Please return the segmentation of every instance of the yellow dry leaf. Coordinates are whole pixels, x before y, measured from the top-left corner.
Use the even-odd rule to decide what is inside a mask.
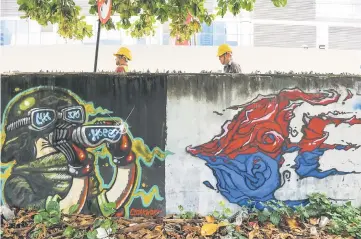
[[[88,222],[85,218],[85,221],[84,219],[79,222],[77,223],[81,226],[90,224],[89,223],[89,220]]]
[[[270,223],[266,223],[265,228],[269,230],[278,230],[275,226],[274,224]]]
[[[206,216],[205,218],[208,223],[214,223],[215,222],[215,218],[212,216]]]
[[[295,238],[292,234],[286,233],[280,233],[279,236],[281,239],[291,239]]]
[[[199,226],[196,226],[186,225],[182,227],[182,231],[184,231],[186,233],[199,233],[201,229]]]
[[[258,238],[260,235],[260,231],[258,229],[254,229],[256,230],[251,230],[253,231],[249,232],[248,237],[248,239],[252,239],[256,237]]]
[[[299,224],[295,218],[287,218],[286,220],[287,224],[293,232],[294,231],[298,231],[302,229],[300,227]]]
[[[268,237],[266,238],[271,238],[273,233],[273,231],[272,230],[262,229],[262,232]]]
[[[319,221],[319,219],[315,218],[310,218],[309,221],[310,224],[313,225],[317,225]]]
[[[264,229],[263,227],[261,231],[265,234],[266,234],[267,238],[271,238],[274,231],[278,231],[278,229],[271,223],[267,223],[266,225],[265,223]]]
[[[208,236],[212,235],[217,231],[219,226],[217,225],[219,224],[210,223],[206,223],[208,224],[204,224],[201,229],[201,235],[204,236]]]
[[[155,227],[154,230],[154,231],[158,231],[161,232],[162,230],[162,226],[159,225]]]

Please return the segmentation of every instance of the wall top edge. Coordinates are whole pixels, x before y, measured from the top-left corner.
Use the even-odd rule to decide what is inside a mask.
[[[180,72],[170,73],[172,72],[166,73],[154,73],[138,72],[123,74],[112,72],[99,72],[95,73],[89,72],[20,72],[6,72],[1,74],[1,76],[35,76],[37,75],[41,76],[52,75],[56,76],[69,75],[92,76],[100,75],[104,76],[104,75],[124,77],[129,77],[150,76],[154,77],[155,76],[183,76],[187,77],[196,76],[211,76],[213,77],[232,76],[232,78],[239,77],[244,77],[248,76],[251,77],[258,76],[262,77],[269,76],[277,76],[277,75],[290,77],[291,76],[298,77],[296,76],[319,77],[361,77],[361,74],[339,73],[341,74],[327,73],[305,72],[295,73],[291,72],[291,73],[284,72],[262,73],[236,74],[224,73],[215,73],[211,72],[199,73],[186,73]]]

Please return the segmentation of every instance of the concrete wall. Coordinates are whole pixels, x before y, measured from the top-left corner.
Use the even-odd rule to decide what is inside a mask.
[[[62,208],[67,209],[72,205],[79,204],[83,212],[107,215],[106,202],[116,202],[119,215],[131,216],[160,215],[165,214],[164,161],[167,155],[164,151],[165,145],[166,121],[166,76],[151,76],[123,78],[106,75],[25,75],[3,76],[1,80],[2,138],[1,160],[2,180],[7,180],[2,188],[4,198],[1,200],[10,206],[25,207],[44,207],[49,196],[60,195]],[[60,118],[48,111],[52,109],[63,114]],[[26,121],[30,111],[35,109],[39,110],[33,113],[30,120]],[[5,126],[11,126],[6,130]]]
[[[346,72],[357,74],[361,74],[361,51],[320,50],[316,49],[306,49],[270,48],[264,47],[250,48],[234,47],[234,59],[241,64],[243,72],[248,73],[259,71],[264,72],[273,71],[290,72],[288,71],[299,72],[338,73]],[[94,65],[95,46],[75,45],[55,45],[53,46],[33,46],[1,47],[1,55],[2,53],[0,68],[1,72],[17,70],[21,72],[37,72],[41,70],[73,72],[92,72]],[[171,46],[157,46],[129,46],[133,53],[134,60],[130,65],[132,69],[139,71],[149,70],[154,73],[158,68],[161,71],[174,70],[187,72],[198,73],[204,70],[216,72],[222,69],[216,56],[217,47],[193,47]],[[113,46],[100,46],[99,50],[98,69],[106,71],[114,71],[115,67],[114,58],[112,54],[118,49]]]
[[[168,81],[167,104],[167,148],[175,153],[166,159],[166,189],[167,211],[176,212],[179,203],[188,209],[204,213],[214,209],[219,201],[233,202],[230,207],[237,208],[236,204],[245,205],[248,200],[263,200],[274,199],[283,200],[292,206],[303,201],[311,192],[324,192],[333,199],[350,200],[357,205],[361,205],[361,169],[360,150],[361,114],[360,107],[361,97],[361,77],[356,78],[272,75],[268,76],[231,77],[227,76],[193,76],[185,77],[171,76]],[[243,104],[244,108],[226,109],[232,106]],[[354,116],[358,119],[349,123],[348,119]],[[295,90],[283,91],[297,88],[306,93],[300,93]],[[185,150],[200,145],[205,146],[193,149]],[[315,119],[309,122],[304,116]],[[286,111],[292,116],[288,121]],[[325,96],[317,94],[329,91]],[[332,117],[346,119],[338,121]],[[350,144],[350,148],[343,146]]]
[[[114,74],[18,74],[3,76],[1,83],[2,140],[1,163],[4,203],[14,206],[43,206],[45,199],[60,193],[62,207],[66,208],[75,203],[81,203],[84,212],[104,213],[104,202],[115,201],[120,215],[132,216],[160,214],[178,212],[178,206],[204,214],[213,210],[223,200],[233,208],[253,202],[258,206],[265,201],[277,199],[292,205],[306,203],[307,195],[313,192],[323,192],[336,201],[350,200],[354,205],[361,205],[361,138],[361,77],[352,76],[278,75],[141,74],[118,75]],[[52,123],[52,112],[34,111],[32,120],[17,120],[28,116],[31,109],[53,109],[63,113],[63,108],[71,110],[67,117]],[[85,112],[84,122],[75,122],[78,109],[71,106],[82,106]],[[125,129],[121,135],[109,133],[117,129]],[[50,168],[54,168],[61,173],[48,172]],[[32,128],[25,127],[32,122]]]

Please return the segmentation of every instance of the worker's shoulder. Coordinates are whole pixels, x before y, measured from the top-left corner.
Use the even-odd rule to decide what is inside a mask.
[[[233,61],[231,63],[231,68],[237,72],[237,73],[241,73],[241,68],[239,64]]]
[[[239,66],[241,65],[236,62],[232,61],[231,64],[232,67],[241,67]]]

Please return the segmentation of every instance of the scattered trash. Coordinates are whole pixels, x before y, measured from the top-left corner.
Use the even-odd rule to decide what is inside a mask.
[[[314,236],[318,236],[318,234],[317,230],[315,226],[312,226],[310,229],[310,234]]]
[[[100,239],[113,239],[108,236],[110,235],[112,231],[111,229],[105,230],[106,229],[99,227],[101,228],[98,228],[96,229],[97,233],[97,238]]]
[[[319,223],[319,227],[321,228],[325,227],[328,223],[329,222],[329,218],[324,216],[321,216]]]
[[[232,223],[237,226],[239,226],[243,223],[243,219],[247,218],[248,216],[248,212],[246,208],[241,208],[239,211],[230,217],[229,216],[228,221]]]
[[[15,216],[15,214],[8,206],[4,205],[0,207],[0,211],[1,215],[6,219],[4,220],[10,220],[14,218]]]

